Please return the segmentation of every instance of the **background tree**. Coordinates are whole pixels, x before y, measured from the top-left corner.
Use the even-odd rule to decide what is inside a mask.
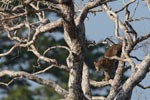
[[[0,0],[0,22],[1,20],[0,29],[1,32],[0,37],[0,77],[2,93],[9,95],[2,100],[21,100],[19,99],[28,100],[46,100],[53,99],[57,100],[61,98],[69,100],[89,100],[93,99],[99,100],[103,99],[114,100],[128,100],[131,98],[132,92],[135,86],[139,86],[143,88],[150,88],[142,86],[139,82],[141,82],[149,71],[150,57],[148,53],[141,60],[131,53],[134,52],[144,45],[148,46],[148,38],[150,37],[150,33],[146,33],[141,35],[136,30],[132,24],[136,21],[141,21],[149,18],[135,19],[134,16],[141,1],[133,0],[126,0],[122,6],[117,10],[109,5],[123,1],[107,0],[83,0],[83,5],[77,5],[77,0],[44,0]],[[114,59],[119,61],[116,71],[114,74],[114,78],[107,81],[102,81],[102,75],[95,72],[93,63],[98,57],[102,56],[102,52],[99,52],[99,47],[103,47],[102,42],[96,43],[91,41],[86,38],[86,28],[84,24],[88,14],[90,13],[95,14],[104,12],[114,23],[114,36],[115,40],[114,43],[122,43],[122,53],[120,57],[114,56],[107,59]],[[98,88],[103,88],[109,85],[108,94],[106,95],[96,95],[92,92]],[[130,74],[127,78],[123,73],[130,70]],[[136,5],[134,9],[130,9],[131,5]],[[40,86],[34,83],[42,84],[44,86]],[[31,84],[31,81],[36,82]]]

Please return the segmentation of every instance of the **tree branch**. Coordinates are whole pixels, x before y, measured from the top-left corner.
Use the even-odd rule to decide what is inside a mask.
[[[113,81],[106,81],[98,82],[94,80],[90,80],[90,85],[94,86],[95,87],[102,87],[111,85],[111,82]]]
[[[84,22],[85,18],[86,18],[89,11],[89,10],[93,8],[101,5],[106,3],[115,1],[117,0],[94,0],[94,1],[86,3],[82,10],[81,11],[81,12],[77,18],[78,21],[76,22],[79,24]]]
[[[9,76],[15,78],[21,78],[19,77],[25,78],[29,80],[31,80],[38,83],[46,86],[51,87],[58,93],[64,97],[67,97],[68,93],[69,92],[64,89],[59,85],[57,83],[50,80],[43,79],[36,76],[32,74],[26,73],[28,72],[19,71],[15,71],[3,70],[5,71],[0,71],[0,77],[7,76]]]
[[[117,93],[118,93],[119,89],[119,88],[121,85],[121,80],[123,72],[124,66],[124,62],[120,61],[119,61],[117,69],[113,80],[111,83],[111,88],[109,93],[107,97],[108,99],[109,100],[113,100]],[[122,53],[121,58],[124,58],[123,54]]]
[[[88,67],[84,61],[83,67],[82,78],[82,89],[85,96],[88,100],[92,100],[91,95],[91,91],[89,81],[89,71]]]
[[[101,96],[92,96],[92,100],[106,100],[106,98]]]
[[[47,57],[41,55],[37,50],[34,45],[29,46],[32,47],[28,50],[31,51],[33,52],[31,53],[34,53],[38,58],[39,59],[49,63],[56,64],[57,64],[57,61],[55,59],[51,59]]]
[[[143,86],[142,84],[138,84],[137,86],[143,89],[150,89],[150,86]]]
[[[49,23],[42,26],[41,26],[39,30],[41,31],[39,32],[43,32],[52,31],[62,27],[63,23],[62,25],[62,19],[59,19],[59,20],[52,22]]]
[[[126,8],[131,4],[135,2],[137,0],[130,0],[129,2],[125,4],[122,8],[114,12],[117,13],[124,10]]]
[[[136,72],[131,74],[131,75],[122,86],[122,87],[118,93],[115,98],[117,99],[115,100],[129,100],[127,99],[128,97],[128,93],[131,93],[134,87],[140,82],[144,79],[149,69],[150,65],[150,55],[147,55],[145,58],[140,64],[136,65],[137,70],[135,71]]]
[[[121,21],[122,20],[118,20],[120,19],[118,18],[116,13],[111,10],[107,5],[103,5],[103,7],[109,17],[112,21],[116,23],[117,22],[119,27],[124,33],[127,40],[127,44],[129,45],[127,45],[129,48],[132,43],[133,45],[133,41],[128,29]]]
[[[146,3],[149,10],[150,10],[150,1],[149,0],[145,0]]]
[[[4,53],[0,53],[0,57],[1,57],[11,54],[9,53],[13,53],[12,52],[15,48],[19,47],[19,44],[17,44],[15,45],[8,50],[8,51]]]

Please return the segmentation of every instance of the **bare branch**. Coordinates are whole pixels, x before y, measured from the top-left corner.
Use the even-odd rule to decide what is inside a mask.
[[[64,97],[67,97],[68,91],[67,91],[64,89],[59,85],[57,83],[50,80],[43,79],[31,74],[27,73],[28,72],[18,71],[19,72],[15,71],[3,70],[5,71],[0,71],[0,77],[7,76],[9,76],[15,78],[21,78],[19,77],[25,78],[29,80],[31,80],[40,84],[50,87],[54,88],[55,91]]]
[[[35,75],[43,73],[47,71],[53,67],[54,67],[54,65],[50,65],[52,66],[47,67],[44,69],[40,71],[34,73],[31,75]]]
[[[140,17],[142,18],[130,19],[129,18],[129,22],[136,21],[149,20],[150,20],[150,18],[148,17]]]
[[[7,52],[3,53],[0,53],[0,57],[1,57],[11,54],[9,53],[13,53],[12,52],[15,48],[19,47],[19,44],[14,45],[12,48],[11,46],[11,50],[10,48]]]
[[[126,8],[131,4],[135,2],[137,0],[129,0],[131,1],[127,1],[129,2],[127,3],[120,9],[114,12],[117,13],[118,13],[122,11]]]
[[[138,1],[134,9],[134,11],[130,19],[132,19],[134,16],[137,9],[139,5],[139,1]]]
[[[98,82],[94,80],[90,80],[90,85],[94,86],[95,87],[102,87],[111,85],[111,82],[113,81],[106,81]]]
[[[109,57],[105,56],[104,55],[105,58],[112,59],[116,59],[116,60],[125,62],[129,60],[125,59],[124,59],[120,57],[116,56]]]
[[[70,3],[70,0],[52,0],[48,1],[48,2],[56,4],[65,4],[68,3],[66,4]]]
[[[123,85],[116,97],[116,100],[122,100],[120,98],[124,97],[122,98],[128,98],[128,93],[130,93],[135,86],[144,79],[149,69],[150,65],[150,55],[147,55],[145,58],[140,64],[136,65],[137,70],[133,73],[131,75]]]
[[[53,49],[60,48],[66,49],[69,53],[70,51],[70,49],[68,47],[64,46],[54,46],[52,47],[51,47],[44,51],[43,56],[49,51]]]
[[[122,41],[124,39],[120,36],[119,31],[119,25],[118,20],[119,20],[117,15],[114,14],[114,15],[116,18],[114,22],[115,22],[115,33],[114,31],[116,38],[117,38]]]
[[[137,38],[137,39],[132,45],[132,49],[134,47],[139,43],[149,38],[150,38],[150,33],[148,33],[144,35]],[[130,47],[130,52],[132,50]]]
[[[128,27],[128,29],[129,27],[131,31],[129,32],[133,34],[133,41],[136,41],[137,39],[137,33],[130,23],[127,21],[125,21],[125,22]]]
[[[135,56],[133,56],[129,55],[129,57],[136,59],[136,60],[141,62],[142,60],[138,58]]]
[[[13,19],[19,17],[25,16],[27,13],[28,12],[25,12],[14,16],[10,16],[5,18],[0,19],[0,21]]]
[[[92,100],[105,100],[107,98],[100,96],[92,96]]]
[[[127,44],[129,45],[127,45],[129,48],[132,43],[133,45],[133,41],[131,36],[129,32],[128,34],[129,31],[127,27],[121,22],[122,21],[118,19],[116,13],[115,13],[111,10],[110,9],[107,5],[103,5],[103,7],[107,14],[109,16],[112,21],[116,23],[118,21],[119,28],[123,31],[127,40]]]
[[[17,78],[13,78],[13,79],[8,82],[9,83],[0,82],[0,85],[9,86],[14,80],[15,79]]]
[[[120,61],[119,61],[117,69],[113,80],[111,83],[111,88],[109,93],[107,97],[109,100],[113,100],[115,96],[119,90],[121,85],[121,80],[124,68],[124,62]],[[124,58],[123,54],[121,54],[121,58]]]
[[[138,84],[137,86],[143,89],[150,89],[150,86],[143,86],[142,84]]]
[[[8,27],[6,27],[8,31],[13,31],[23,27],[25,24],[23,23],[21,23],[12,27],[6,26]]]
[[[34,45],[29,46],[32,48],[28,50],[31,51],[38,57],[38,59],[48,62],[48,63],[57,64],[57,61],[55,59],[51,59],[47,57],[42,56],[37,50]]]
[[[52,31],[58,28],[62,27],[62,19],[59,19],[59,20],[52,22],[49,23],[45,25],[41,26],[39,30],[41,31],[39,32],[43,32]]]
[[[82,86],[82,89],[86,98],[89,100],[92,100],[91,95],[91,91],[89,81],[89,71],[88,67],[84,61],[83,67],[82,78],[82,84],[81,82]]]
[[[138,39],[137,37],[137,41],[134,43],[138,43],[143,41],[149,38],[150,38],[150,33],[148,33],[144,35],[139,37]]]
[[[136,41],[137,37],[137,33],[130,23],[129,22],[128,20],[130,19],[130,11],[128,10],[128,6],[126,9],[125,16],[125,23],[128,27],[130,29],[129,32],[130,30],[129,34],[130,32],[133,36],[133,41]]]
[[[105,3],[116,1],[114,0],[97,0],[90,2],[86,3],[86,4],[81,11],[80,15],[77,17],[77,21],[78,19],[77,23],[79,24],[84,22],[85,18],[86,18],[89,11],[91,9],[95,7],[99,6],[103,4],[107,4]]]

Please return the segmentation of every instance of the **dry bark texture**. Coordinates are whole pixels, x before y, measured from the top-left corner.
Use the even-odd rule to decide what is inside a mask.
[[[112,0],[90,0],[85,3],[80,9],[75,10],[75,4],[76,0],[20,0],[17,5],[11,5],[15,0],[2,0],[1,3],[3,3],[0,8],[0,19],[1,23],[0,26],[0,30],[3,34],[7,34],[8,38],[13,41],[12,46],[8,51],[0,53],[0,57],[4,57],[8,55],[13,52],[17,48],[22,47],[33,53],[38,59],[45,62],[50,65],[45,69],[35,73],[30,73],[21,71],[5,70],[0,70],[0,78],[4,76],[8,76],[16,79],[22,77],[27,79],[52,88],[66,100],[130,100],[131,98],[133,88],[137,85],[141,87],[143,86],[138,84],[144,79],[146,75],[149,71],[150,61],[150,56],[148,53],[139,64],[134,63],[133,59],[139,60],[135,56],[131,57],[130,53],[134,50],[137,45],[145,40],[149,39],[150,33],[144,34],[142,36],[138,35],[138,34],[131,24],[131,22],[137,21],[141,21],[141,19],[135,19],[130,15],[130,11],[128,8],[132,4],[137,3],[137,6],[139,1],[135,0],[130,0],[123,5],[119,10],[115,11],[108,6],[109,2],[114,3],[120,1]],[[111,55],[111,56],[106,53],[104,62],[111,61],[117,61],[115,74],[114,78],[110,80],[100,81],[98,82],[94,80],[89,79],[89,68],[84,61],[88,44],[85,35],[85,27],[84,22],[87,17],[88,13],[99,13],[102,12],[106,13],[115,26],[114,31],[115,38],[120,41],[120,48],[122,52],[120,52],[119,56],[116,54]],[[38,50],[35,45],[35,41],[38,40],[38,36],[46,32],[60,31],[62,28],[65,42],[69,46],[56,46],[50,47],[41,54]],[[57,83],[51,80],[46,80],[35,75],[45,72],[53,67],[56,67],[69,73],[68,86],[68,91],[62,87]],[[64,49],[70,53],[66,59],[66,65],[59,64],[57,59],[45,56],[46,53],[51,50],[58,48]],[[108,96],[105,97],[101,96],[92,96],[91,91],[90,85],[97,87],[104,87],[109,85],[111,87]],[[127,62],[131,69],[131,74],[127,80],[123,84],[121,81],[122,75],[125,68]],[[53,21],[49,21],[45,14],[46,11],[52,11],[60,16],[57,20]],[[23,27],[27,29],[26,37],[22,37],[18,35],[16,35],[19,29],[23,29]],[[29,13],[33,13],[37,16],[38,22],[30,22],[28,15]],[[125,13],[124,17],[125,21],[119,20],[118,14],[124,11]],[[14,80],[9,80],[11,81],[7,83],[1,82],[0,84],[8,86]],[[42,4],[47,8],[40,8]],[[109,64],[105,63],[104,66],[109,67]],[[146,0],[147,4],[149,8],[149,2],[150,1]],[[120,30],[122,31],[122,35],[119,34]],[[114,49],[112,49],[111,52],[115,53]],[[31,10],[26,7],[32,8]],[[23,20],[21,19],[23,16]],[[114,66],[114,62],[112,62]],[[106,69],[109,70],[109,68]]]

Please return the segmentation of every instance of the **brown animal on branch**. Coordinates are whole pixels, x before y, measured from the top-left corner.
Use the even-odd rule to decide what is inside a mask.
[[[104,57],[100,58],[98,61],[94,62],[95,67],[96,71],[100,71],[102,69],[104,71],[104,79],[103,80],[108,81],[110,78],[112,72],[115,72],[116,69],[118,65],[118,61],[114,59],[109,59],[109,57],[116,56],[120,57],[122,51],[122,44],[119,43],[119,44],[115,44],[106,49],[105,53],[104,53]],[[105,57],[108,57],[108,58],[105,58]]]

